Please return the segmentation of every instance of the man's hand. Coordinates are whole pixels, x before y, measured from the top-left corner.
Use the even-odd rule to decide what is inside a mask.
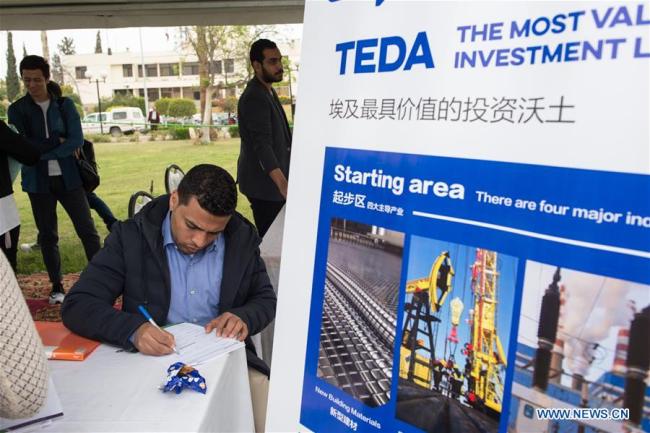
[[[158,356],[165,355],[172,353],[175,342],[174,336],[170,333],[155,327],[149,323],[143,323],[136,331],[133,339],[133,343],[140,352],[146,355]]]
[[[230,338],[235,338],[242,342],[248,335],[248,330],[247,326],[242,319],[235,315],[227,312],[210,321],[205,327],[206,333],[210,333],[212,330],[216,330],[216,335],[221,337]]]
[[[283,173],[279,167],[269,172],[269,175],[273,181],[276,185],[279,191],[286,201],[287,196],[288,186],[288,181]]]

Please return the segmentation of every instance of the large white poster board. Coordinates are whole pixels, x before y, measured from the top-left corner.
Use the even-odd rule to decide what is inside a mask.
[[[567,431],[578,427],[623,432],[623,418],[629,418],[628,428],[650,431],[648,406],[627,405],[626,386],[636,380],[639,402],[648,392],[641,367],[628,368],[639,329],[650,335],[645,315],[650,315],[650,161],[649,109],[650,7],[647,3],[364,1],[306,1],[300,97],[298,102],[276,324],[268,424],[268,431],[527,431]],[[543,420],[537,408],[604,409],[576,415],[584,419]]]

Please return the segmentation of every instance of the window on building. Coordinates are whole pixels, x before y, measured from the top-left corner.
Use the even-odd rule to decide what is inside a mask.
[[[182,72],[183,76],[192,75],[199,75],[199,67],[198,62],[186,62],[188,63],[183,63]]]
[[[160,89],[156,88],[151,88],[153,89],[147,89],[148,99],[150,101],[155,101],[159,99],[160,97]]]
[[[140,97],[144,97],[144,90],[142,89],[138,89],[138,96]]]
[[[220,61],[213,61],[211,65],[211,72],[215,74],[222,74],[222,62]]]
[[[234,73],[234,60],[232,59],[225,59],[224,61],[225,73]]]
[[[115,97],[116,96],[132,96],[132,94],[133,94],[131,89],[114,89],[113,93]]]
[[[160,69],[160,76],[178,76],[179,74],[179,68],[177,63],[164,63],[166,64],[161,64],[159,65]]]
[[[85,66],[78,66],[76,67],[75,68],[75,75],[76,79],[84,79],[88,77],[86,77],[87,67]]]
[[[154,77],[158,76],[158,65],[156,64],[146,64],[145,66],[146,76],[149,77]]]
[[[140,65],[137,65],[138,77],[142,77],[143,76],[142,69],[142,65],[138,64]]]
[[[133,77],[133,65],[131,64],[123,64],[122,67],[123,77]]]
[[[171,98],[173,97],[173,93],[172,88],[161,88],[161,97],[164,98]]]
[[[200,90],[196,89],[193,92],[193,99],[198,101],[198,100],[202,99],[200,97]]]

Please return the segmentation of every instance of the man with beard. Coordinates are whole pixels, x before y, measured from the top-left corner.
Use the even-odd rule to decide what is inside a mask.
[[[245,90],[239,99],[238,108],[239,129],[241,138],[241,146],[238,164],[238,180],[240,191],[249,199],[258,233],[262,238],[286,202],[291,146],[291,134],[285,113],[276,93],[272,87],[272,83],[282,81],[283,71],[281,54],[275,43],[266,39],[260,39],[252,44],[250,50],[250,60],[256,76],[249,81]]]
[[[208,164],[199,164],[187,172],[176,190],[149,203],[132,218],[124,222],[116,222],[103,247],[91,261],[65,299],[61,312],[63,322],[67,328],[82,336],[129,349],[136,349],[145,355],[160,356],[170,354],[175,346],[173,335],[150,324],[138,309],[145,305],[155,322],[162,325],[184,323],[192,323],[203,326],[207,332],[216,331],[216,335],[245,341],[254,419],[256,432],[263,432],[266,413],[269,367],[257,356],[250,336],[262,331],[275,317],[276,297],[259,252],[260,239],[251,223],[236,212],[237,194],[234,178],[223,168]],[[112,307],[118,297],[122,297],[121,311]]]

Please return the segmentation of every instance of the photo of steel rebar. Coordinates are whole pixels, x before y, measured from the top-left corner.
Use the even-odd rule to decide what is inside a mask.
[[[341,219],[333,219],[331,223],[326,272],[317,376],[345,392],[357,400],[372,408],[389,402],[396,328],[396,318],[404,238],[404,234],[379,227]]]

